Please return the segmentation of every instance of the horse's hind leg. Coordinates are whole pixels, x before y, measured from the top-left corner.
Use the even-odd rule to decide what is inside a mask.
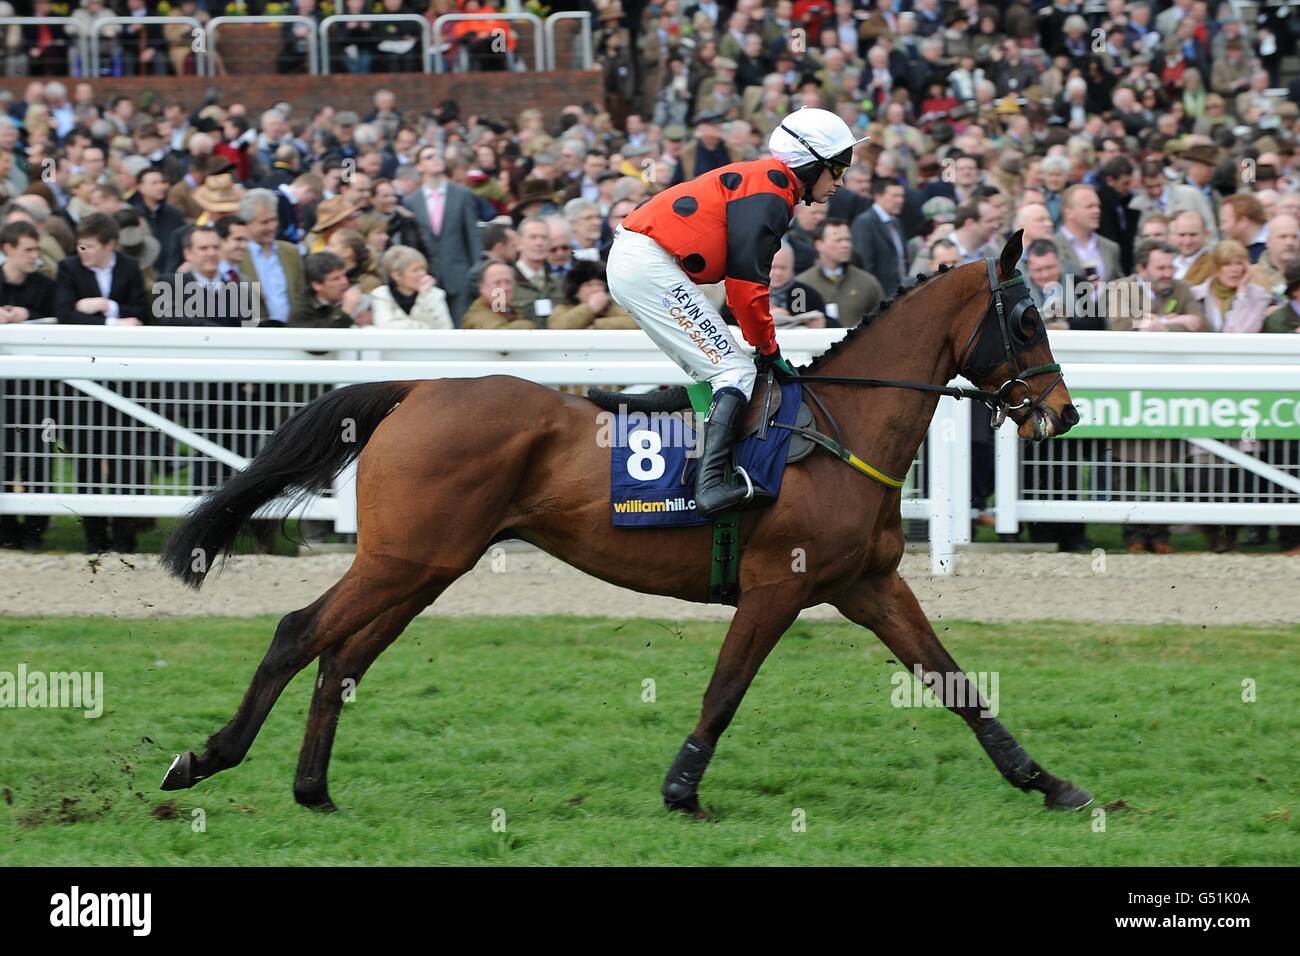
[[[337,725],[345,695],[345,681],[352,681],[347,690],[353,689],[377,657],[399,637],[414,617],[430,604],[447,585],[443,583],[407,602],[384,613],[368,626],[321,654],[318,674],[295,778],[294,795],[297,802],[312,809],[330,811],[336,809],[328,794],[327,772]]]
[[[281,619],[273,640],[232,720],[208,739],[203,755],[180,754],[167,772],[161,790],[185,789],[242,761],[278,697],[291,680],[317,656],[352,635],[395,606],[402,605],[427,586],[428,571],[418,566],[370,561],[359,557],[344,577],[309,607],[292,612]]]
[[[954,696],[943,701],[948,708],[963,718],[1004,777],[1021,790],[1036,790],[1044,793],[1046,807],[1077,810],[1088,806],[1094,798],[1084,790],[1043,770],[1016,741],[997,719],[984,715],[988,709],[977,690],[940,642],[911,589],[896,571],[862,578],[834,604],[850,620],[872,630],[910,671],[920,668],[924,673],[942,675],[941,690],[954,689]]]

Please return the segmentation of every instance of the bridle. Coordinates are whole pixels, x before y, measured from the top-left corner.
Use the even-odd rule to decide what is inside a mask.
[[[1024,314],[1035,305],[1024,278],[1018,271],[1007,281],[998,284],[994,259],[988,258],[986,262],[992,298],[984,319],[971,334],[958,359],[959,370],[972,382],[984,378],[1004,362],[1011,377],[996,391],[996,401],[989,403],[993,416],[992,428],[999,428],[1009,411],[1029,408],[1046,416],[1045,399],[1063,380],[1060,364],[1054,363],[1022,368],[1021,353],[1027,351],[1046,339],[1046,328],[1040,317],[1027,334],[1023,327]],[[1051,372],[1058,373],[1049,386],[1035,398],[1025,380],[1036,375]],[[1025,396],[1019,404],[1012,405],[1009,397],[1018,384],[1025,387]],[[990,328],[995,323],[1000,337],[1001,352]]]
[[[1031,409],[1036,422],[1050,414],[1044,403],[1049,394],[1064,380],[1060,365],[1054,362],[1024,368],[1022,354],[1046,339],[1046,329],[1040,315],[1029,332],[1024,328],[1025,313],[1035,306],[1024,276],[1017,272],[1005,282],[998,283],[995,259],[985,258],[991,297],[984,317],[969,337],[958,358],[958,371],[972,382],[984,379],[1005,362],[1010,376],[997,390],[990,390],[904,381],[840,376],[800,375],[790,380],[804,385],[804,390],[822,411],[835,435],[834,441],[812,429],[790,428],[823,445],[870,476],[892,487],[901,487],[902,480],[885,475],[870,467],[844,448],[840,428],[825,405],[806,384],[815,382],[910,389],[983,402],[990,410],[992,428],[999,428],[1010,411]],[[1051,384],[1035,397],[1026,379],[1052,371],[1057,373]],[[1025,396],[1016,404],[1011,397],[1018,385],[1025,388]]]
[[[1031,408],[1044,411],[1043,401],[1064,380],[1059,363],[1043,364],[1026,368],[1022,367],[1021,354],[1046,339],[1046,329],[1040,317],[1031,333],[1024,333],[1021,323],[1025,312],[1035,304],[1024,278],[1018,271],[1005,282],[998,283],[995,260],[988,257],[985,261],[990,284],[991,300],[982,321],[971,334],[958,358],[958,371],[972,382],[985,377],[1005,361],[1012,376],[995,391],[957,386],[938,386],[927,383],[839,376],[799,375],[796,381],[860,385],[870,387],[895,387],[930,392],[955,398],[979,400],[991,408],[993,428],[999,427],[1009,411]],[[1056,371],[1057,376],[1041,394],[1034,398],[1025,378]],[[1024,386],[1027,394],[1019,403],[1013,404],[1009,396],[1019,384]],[[994,325],[997,329],[997,339],[991,333]]]

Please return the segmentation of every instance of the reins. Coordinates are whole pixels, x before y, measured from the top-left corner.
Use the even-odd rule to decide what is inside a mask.
[[[1014,345],[1003,295],[1017,286],[1024,286],[1024,277],[1018,272],[1001,284],[997,280],[995,259],[987,258],[986,263],[992,297],[984,318],[972,332],[958,360],[959,370],[970,378],[979,377],[965,369],[967,357],[983,342],[990,319],[996,319],[1006,363],[1012,377],[996,390],[992,390],[907,381],[846,376],[800,375],[794,378],[822,412],[834,434],[834,439],[814,429],[776,423],[772,424],[804,436],[830,451],[842,460],[873,479],[891,488],[901,488],[905,480],[891,476],[867,463],[844,446],[841,430],[826,405],[807,384],[811,382],[872,387],[903,388],[962,399],[979,400],[990,408],[993,429],[999,428],[1010,411],[1028,408],[1043,410],[1044,399],[1064,380],[1058,363],[1045,364],[1022,369],[1020,365],[1020,349]],[[1036,375],[1051,372],[1059,373],[1050,385],[1035,398],[1026,380]],[[1026,288],[1013,307],[1011,317],[1016,320],[1033,302]],[[1026,395],[1017,405],[1009,398],[1018,385],[1024,385]],[[1030,347],[1047,334],[1041,325],[1024,347]]]

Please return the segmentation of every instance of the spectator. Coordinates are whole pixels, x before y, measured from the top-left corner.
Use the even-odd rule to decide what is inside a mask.
[[[675,185],[726,165],[742,161],[739,152],[723,142],[721,124],[723,117],[715,113],[705,113],[696,117],[696,138],[685,146],[674,170],[672,182],[668,185]]]
[[[281,46],[276,58],[276,73],[283,74],[307,73],[309,65],[309,51],[317,36],[320,17],[316,7],[316,0],[296,0],[296,8],[292,11],[295,15],[308,18],[313,21],[311,25],[294,22],[286,22],[280,27]]]
[[[302,257],[293,243],[275,239],[279,224],[277,195],[269,190],[253,189],[244,194],[239,206],[238,215],[246,224],[248,242],[243,256],[236,265],[241,280],[258,282],[261,300],[259,307],[260,324],[286,325],[302,308],[307,294]]]
[[[359,214],[359,210],[353,206],[342,196],[336,196],[321,202],[316,211],[315,221],[312,231],[308,234],[305,243],[308,252],[318,252],[325,249],[332,234],[343,228],[351,228]]]
[[[378,257],[374,255],[361,233],[352,228],[342,228],[331,233],[327,246],[327,250],[334,253],[343,263],[351,285],[357,287],[361,293],[368,294],[383,284],[378,267]]]
[[[1257,197],[1246,193],[1237,193],[1226,198],[1220,207],[1219,218],[1221,238],[1236,240],[1247,249],[1252,264],[1257,263],[1266,250],[1267,231],[1265,225],[1266,217],[1263,206]]]
[[[191,191],[191,198],[201,211],[194,223],[209,225],[214,223],[223,216],[235,214],[239,209],[243,191],[234,181],[234,164],[222,157],[212,157],[205,164],[206,171],[202,183]]]
[[[1188,210],[1177,214],[1171,222],[1170,231],[1171,241],[1177,251],[1174,262],[1176,278],[1183,279],[1190,285],[1195,286],[1206,280],[1214,272],[1213,245],[1209,241],[1205,219],[1196,211]]]
[[[1117,290],[1113,299],[1123,307],[1106,318],[1106,329],[1113,331],[1174,331],[1197,332],[1206,330],[1205,313],[1200,299],[1189,284],[1175,277],[1174,259],[1176,254],[1173,245],[1156,240],[1140,243],[1136,250],[1136,274],[1124,280],[1125,285]]]
[[[393,182],[380,178],[373,183],[372,194],[374,213],[386,219],[386,231],[393,245],[403,245],[425,252],[418,222],[414,214],[400,202],[400,197]]]
[[[598,261],[577,261],[564,280],[564,303],[556,307],[546,321],[546,329],[637,329],[637,324],[625,310],[611,299],[606,281],[604,264]]]
[[[875,277],[884,290],[891,292],[901,286],[908,271],[908,262],[903,228],[899,218],[903,208],[904,186],[894,181],[878,178],[871,184],[872,206],[853,221],[851,232],[855,263]]]
[[[483,256],[487,259],[494,259],[505,262],[514,262],[519,253],[519,239],[518,232],[509,225],[501,222],[495,222],[488,225],[483,233]]]
[[[1134,191],[1134,166],[1125,156],[1117,155],[1103,163],[1098,172],[1099,183],[1095,189],[1100,206],[1100,215],[1097,230],[1098,234],[1116,244],[1119,248],[1121,273],[1130,274],[1133,268],[1133,247],[1136,240],[1139,212],[1131,207]]]
[[[367,74],[371,72],[376,42],[374,24],[367,20],[354,20],[338,24],[331,35],[333,54],[331,72],[342,73]],[[345,13],[351,16],[365,15],[371,10],[367,0],[346,0]]]
[[[794,253],[788,243],[783,243],[774,256],[770,272],[770,301],[773,318],[777,328],[799,327],[812,328],[838,327],[839,323],[827,317],[826,302],[817,289],[796,279],[794,273]],[[730,324],[735,324],[730,308],[724,305],[720,312],[722,318]]]
[[[1270,219],[1266,225],[1266,250],[1251,270],[1250,281],[1271,291],[1278,297],[1285,295],[1285,271],[1300,253],[1300,221],[1290,214],[1280,214]]]
[[[596,204],[582,199],[573,199],[564,205],[564,214],[573,237],[574,246],[572,253],[574,258],[598,261],[602,225],[600,213]]]
[[[305,281],[309,290],[302,308],[289,320],[290,327],[309,328],[351,328],[358,324],[357,318],[368,306],[368,299],[350,284],[342,260],[330,252],[325,251],[309,254],[303,264]]]
[[[373,25],[374,52],[372,62],[372,71],[378,73],[394,73],[417,72],[421,69],[421,29],[418,23],[407,21],[380,21]],[[382,0],[383,13],[388,15],[402,13],[403,0]]]
[[[68,36],[63,26],[49,23],[21,25],[22,45],[27,55],[29,75],[34,76],[69,76],[68,53],[69,49]],[[50,0],[34,0],[31,16],[45,20],[53,16]]]
[[[135,326],[143,325],[150,308],[139,266],[127,256],[117,253],[119,229],[112,217],[97,213],[86,216],[77,226],[77,256],[63,259],[56,283],[54,311],[60,323]],[[67,414],[77,472],[78,492],[143,493],[145,485],[142,462],[129,453],[125,444],[128,428],[121,413],[102,403],[74,404]],[[136,518],[113,517],[110,534],[108,519],[96,516],[83,517],[87,554],[111,550],[134,552],[136,545]]]
[[[120,254],[130,258],[139,266],[145,288],[149,289],[153,287],[157,276],[157,264],[161,250],[160,243],[150,232],[141,215],[134,207],[125,205],[111,216],[118,225],[119,233],[117,247]]]
[[[1062,204],[1062,222],[1056,242],[1065,272],[1093,282],[1104,282],[1122,277],[1121,254],[1118,244],[1097,232],[1101,217],[1101,206],[1096,191],[1087,186],[1075,185],[1066,190]]]
[[[827,317],[847,328],[855,327],[884,300],[884,290],[875,277],[851,264],[852,246],[848,223],[828,218],[818,225],[814,234],[815,266],[796,276],[800,282],[815,289],[825,300]]]
[[[1284,274],[1285,290],[1287,301],[1267,317],[1262,331],[1275,334],[1300,333],[1300,259],[1292,259]],[[1279,467],[1300,461],[1300,440],[1272,440],[1264,442],[1261,457]],[[1287,556],[1300,557],[1300,525],[1283,525],[1278,527],[1279,550]]]
[[[478,295],[466,312],[462,327],[468,329],[532,329],[537,327],[532,319],[519,313],[512,304],[516,270],[508,264],[489,260],[481,265],[475,272]]]
[[[0,324],[22,322],[54,315],[54,282],[39,268],[40,234],[33,224],[23,221],[10,221],[0,228],[0,251],[4,258],[0,273]],[[13,446],[0,460],[3,470],[3,489],[11,493],[25,487],[29,492],[37,484],[48,484],[50,459],[35,423],[23,414],[24,396],[40,395],[46,384],[33,381],[5,380],[1,385],[6,436]],[[0,514],[0,547],[40,551],[49,519],[46,515],[20,515]]]
[[[983,258],[981,248],[991,239],[995,218],[991,207],[987,202],[971,201],[958,206],[954,215],[954,228],[951,234],[947,237],[957,249],[960,264],[977,261]]]
[[[246,254],[248,241],[248,226],[238,215],[221,217],[214,225],[222,245],[218,269],[223,280],[229,282],[238,282],[243,278],[239,272],[239,264]]]
[[[166,281],[158,284],[152,312],[163,325],[236,328],[253,323],[253,304],[245,301],[238,286],[221,273],[223,243],[217,228],[211,225],[185,226],[178,239],[186,269],[169,277]]]
[[[454,329],[445,295],[428,272],[426,260],[417,250],[398,245],[387,251],[381,261],[381,269],[388,277],[387,283],[379,286],[371,293],[373,324],[376,328],[425,329]]]
[[[435,146],[421,147],[418,156],[418,167],[422,181],[421,189],[405,198],[402,204],[414,214],[419,224],[425,250],[430,253],[429,261],[434,275],[446,294],[453,320],[459,326],[469,304],[468,274],[480,257],[481,245],[473,196],[468,190],[446,180],[446,160]]]
[[[292,182],[277,187],[274,194],[277,200],[277,227],[276,238],[293,243],[305,242],[313,224],[312,218],[315,211],[309,207],[320,201],[326,190],[321,178],[313,173],[304,173],[294,178]]]
[[[1067,304],[1063,287],[1063,275],[1059,253],[1054,243],[1050,239],[1039,238],[1029,242],[1025,252],[1025,270],[1032,299],[1048,330],[1068,329],[1073,310]]]
[[[545,327],[556,305],[562,300],[564,276],[551,273],[548,262],[548,256],[557,242],[553,240],[551,229],[547,222],[537,217],[529,217],[519,224],[519,255],[513,266],[512,296],[510,303],[515,314],[527,318],[536,327]],[[571,251],[571,240],[566,240],[568,247],[563,252],[566,261]]]
[[[389,247],[390,236],[388,221],[382,216],[374,211],[358,217],[354,225],[355,231],[360,234],[366,246],[377,262]]]
[[[1253,333],[1261,330],[1267,313],[1271,311],[1272,297],[1268,290],[1249,281],[1251,261],[1245,247],[1236,240],[1226,239],[1220,241],[1213,249],[1214,274],[1192,289],[1192,294],[1202,303],[1208,331]]]
[[[160,243],[161,253],[158,263],[158,270],[162,275],[174,272],[180,260],[179,241],[180,232],[187,225],[181,211],[165,202],[170,188],[160,169],[151,167],[141,172],[136,193],[132,196],[131,205],[141,212],[154,237]]]

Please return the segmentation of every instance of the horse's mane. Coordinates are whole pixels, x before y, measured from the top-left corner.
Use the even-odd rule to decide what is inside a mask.
[[[948,272],[958,268],[941,265],[938,272],[929,275],[922,273],[917,276],[916,281],[907,287],[899,286],[895,299],[884,298],[860,323],[850,329],[847,334],[814,359],[804,370],[809,373],[815,372],[834,356],[843,351],[866,330],[873,326],[877,318],[892,307],[899,304],[928,281],[937,278],[939,274]]]

